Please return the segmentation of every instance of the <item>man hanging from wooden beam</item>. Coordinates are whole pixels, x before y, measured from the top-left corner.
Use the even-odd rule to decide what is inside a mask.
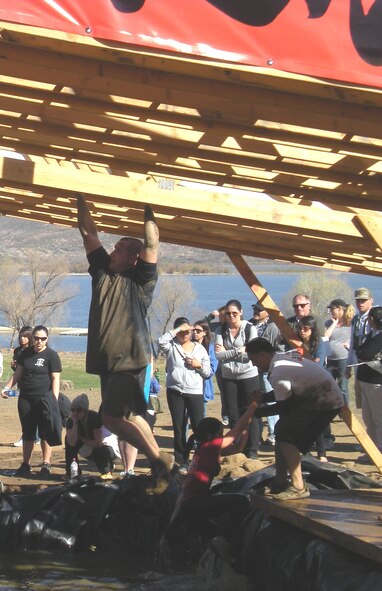
[[[105,251],[98,237],[97,229],[83,195],[77,194],[78,223],[89,264],[89,272],[92,278],[92,297],[89,316],[86,363],[86,372],[100,375],[102,400],[102,416],[104,425],[121,439],[130,443],[146,455],[150,462],[153,482],[147,492],[151,494],[161,494],[169,485],[169,475],[174,463],[171,455],[160,451],[150,428],[142,416],[146,409],[144,388],[148,373],[151,356],[149,331],[146,318],[157,280],[157,261],[159,245],[159,232],[152,210],[146,205],[144,215],[144,243],[136,238],[121,238],[110,255]]]

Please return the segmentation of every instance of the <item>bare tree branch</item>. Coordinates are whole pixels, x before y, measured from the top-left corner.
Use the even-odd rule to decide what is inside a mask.
[[[30,274],[20,274],[20,265],[10,264],[8,260],[0,264],[0,269],[2,280],[2,288],[0,292],[0,312],[3,316],[6,323],[13,331],[11,342],[12,347],[14,335],[24,325],[47,324],[57,318],[67,302],[74,297],[75,293],[61,287],[62,282],[67,275],[67,267],[64,259],[47,260],[43,257],[30,256],[29,261]]]

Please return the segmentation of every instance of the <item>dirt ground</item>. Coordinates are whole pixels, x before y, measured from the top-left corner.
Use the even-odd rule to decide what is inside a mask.
[[[17,398],[0,399],[0,478],[7,492],[26,492],[37,487],[43,488],[49,485],[59,484],[64,482],[65,467],[63,446],[55,447],[52,456],[52,474],[47,479],[40,479],[37,475],[41,461],[41,453],[40,446],[35,446],[32,462],[32,476],[26,479],[13,476],[13,471],[18,468],[22,460],[22,449],[12,444],[20,438],[20,426],[17,411]],[[363,464],[356,462],[361,452],[356,450],[357,441],[346,425],[337,418],[332,425],[332,432],[335,437],[334,448],[326,453],[329,461],[367,474],[376,480],[381,480],[382,476],[373,464]],[[160,397],[162,412],[158,414],[154,432],[161,449],[172,451],[172,436],[171,421],[166,402],[165,392],[163,388]],[[254,470],[273,463],[274,455],[271,447],[261,446],[259,460],[251,464],[246,463],[246,470]],[[220,396],[208,404],[208,415],[220,418]],[[96,389],[89,392],[90,408],[98,410],[100,402],[100,392]],[[148,472],[148,464],[145,458],[138,456],[136,467],[136,474]],[[95,466],[82,458],[80,462],[84,474],[97,474]],[[123,467],[118,461],[115,471],[116,478]],[[79,392],[67,392],[70,399],[74,398]],[[265,422],[264,427],[264,438],[268,434]],[[359,411],[355,411],[359,419]],[[235,475],[241,475],[237,471]]]

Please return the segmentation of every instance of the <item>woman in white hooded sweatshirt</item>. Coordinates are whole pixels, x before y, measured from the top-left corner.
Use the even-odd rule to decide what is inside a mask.
[[[173,329],[167,332],[159,338],[159,349],[166,354],[166,386],[167,400],[172,419],[174,436],[174,448],[175,460],[180,466],[180,472],[186,473],[188,464],[187,455],[185,451],[187,438],[187,427],[188,417],[190,418],[192,430],[195,431],[204,414],[203,381],[209,377],[211,372],[209,356],[205,348],[197,342],[192,341],[192,327],[186,317],[180,317],[175,320]]]

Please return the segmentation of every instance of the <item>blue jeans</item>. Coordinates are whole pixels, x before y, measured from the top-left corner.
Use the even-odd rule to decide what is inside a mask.
[[[326,369],[332,376],[338,384],[344,396],[345,404],[349,405],[348,380],[345,375],[346,368],[347,364],[347,358],[343,359],[334,360],[328,359],[328,361]]]

